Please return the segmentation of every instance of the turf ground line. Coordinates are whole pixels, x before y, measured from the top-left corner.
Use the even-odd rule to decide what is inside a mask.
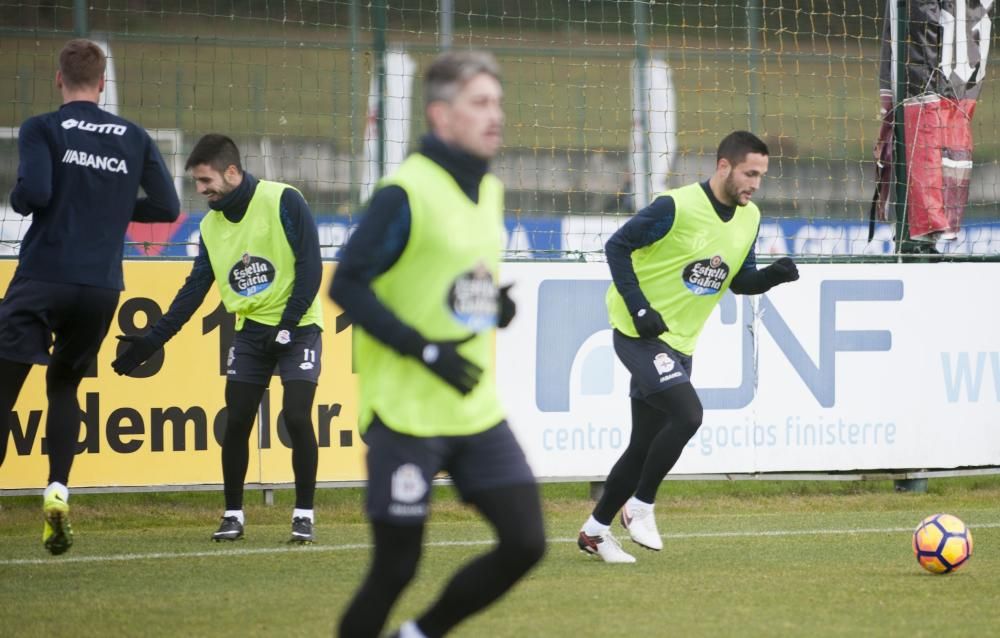
[[[307,553],[365,550],[371,549],[372,545],[367,543],[336,545],[313,545],[302,547],[285,547],[230,549],[216,551],[172,552],[86,556],[52,557],[24,559],[0,559],[0,566],[15,566],[118,562],[171,559],[225,557],[295,553]],[[772,530],[703,532],[660,534],[665,539],[729,538],[744,537],[770,537],[845,534],[871,534],[913,532],[914,527],[887,527],[883,528]],[[495,539],[482,540],[454,541],[431,541],[426,543],[426,547],[471,547],[493,545]],[[1000,528],[1000,523],[978,523],[968,525],[971,530]],[[549,544],[575,543],[577,538],[556,537],[548,539]]]
[[[689,533],[676,533],[660,534],[665,539],[677,539],[743,537],[772,537],[814,535],[847,534],[866,534],[907,532],[911,533],[915,530],[916,526],[908,527],[880,528],[828,529],[782,530],[705,532]],[[966,525],[971,530],[1000,528],[1000,523],[981,523]]]

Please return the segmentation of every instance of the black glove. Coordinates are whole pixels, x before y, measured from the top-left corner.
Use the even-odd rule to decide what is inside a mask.
[[[638,309],[632,316],[633,323],[639,336],[643,338],[655,338],[664,332],[668,332],[668,328],[659,312],[651,307]]]
[[[497,324],[498,328],[506,328],[512,321],[516,313],[516,303],[509,297],[509,292],[513,284],[509,284],[499,289],[498,310],[498,317]]]
[[[280,325],[273,328],[270,333],[267,343],[265,345],[265,351],[270,355],[276,357],[280,357],[291,350],[293,334],[293,327],[285,325]]]
[[[796,265],[792,259],[788,257],[782,257],[765,268],[765,275],[769,284],[773,287],[779,284],[794,281],[799,279],[799,273]]]
[[[458,346],[467,342],[476,335],[470,335],[462,340],[434,341],[428,341],[424,340],[416,356],[427,368],[463,395],[468,394],[478,383],[483,371],[480,367],[468,360],[457,351]]]
[[[147,360],[161,348],[162,344],[150,334],[116,337],[120,342],[118,356],[112,363],[113,370],[119,375],[129,374]]]
[[[16,212],[23,216],[27,216],[33,213],[33,212],[23,201],[19,195],[20,191],[16,187],[10,194],[9,200],[11,208]]]

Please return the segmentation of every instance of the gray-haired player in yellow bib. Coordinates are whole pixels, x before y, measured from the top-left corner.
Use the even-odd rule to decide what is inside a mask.
[[[613,282],[606,295],[615,351],[632,376],[630,389],[632,426],[629,444],[608,475],[603,495],[579,533],[578,546],[584,552],[611,563],[633,563],[635,558],[623,550],[609,529],[616,513],[634,542],[653,551],[663,549],[653,514],[656,491],[702,422],[703,408],[690,379],[693,350],[704,324],[727,288],[738,294],[760,294],[781,283],[798,280],[798,271],[792,259],[785,257],[758,271],[754,249],[760,221],[760,210],[750,201],[768,168],[768,150],[764,142],[749,132],[733,131],[718,146],[716,170],[709,180],[665,192],[618,230],[605,245]]]
[[[489,171],[489,161],[499,151],[504,117],[498,65],[491,55],[473,50],[443,53],[428,68],[425,79],[426,113],[430,131],[397,171],[379,184],[358,227],[344,249],[329,293],[355,323],[355,359],[361,393],[359,425],[368,448],[367,514],[371,522],[374,550],[368,574],[340,620],[338,634],[345,638],[378,637],[391,608],[415,574],[421,551],[433,479],[438,470],[446,469],[463,499],[477,509],[495,530],[498,543],[457,570],[439,597],[421,614],[398,629],[399,638],[438,638],[503,595],[544,555],[545,541],[540,502],[534,477],[504,417],[494,378],[494,330],[509,323],[515,309],[505,290],[496,286],[503,241],[503,186]]]

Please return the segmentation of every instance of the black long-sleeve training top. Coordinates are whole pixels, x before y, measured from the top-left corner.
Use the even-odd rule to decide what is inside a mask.
[[[633,314],[642,308],[647,308],[649,304],[641,290],[632,263],[631,256],[634,251],[657,242],[668,234],[673,225],[676,212],[675,203],[671,195],[657,197],[649,206],[640,211],[614,233],[605,246],[606,257],[613,280],[627,307]],[[739,294],[759,294],[768,290],[770,286],[766,281],[763,271],[756,268],[755,239],[740,269],[734,277],[730,287],[733,292]],[[699,183],[711,202],[716,213],[723,221],[732,220],[737,208],[720,203],[711,190],[709,181]]]
[[[282,327],[294,328],[311,305],[318,292],[322,276],[322,265],[316,224],[307,203],[299,192],[287,187],[281,194],[279,216],[287,239],[295,257],[293,286],[280,321]],[[190,273],[165,314],[153,328],[152,335],[163,344],[174,336],[200,306],[215,280],[205,242],[200,240],[198,255],[195,259]],[[242,184],[216,202],[211,202],[211,208],[221,212],[230,223],[238,223],[244,217],[259,182],[252,174],[244,171]],[[244,325],[243,332],[270,329],[248,321]],[[302,330],[319,330],[309,325]]]
[[[28,278],[52,282],[78,284],[123,290],[122,261],[126,230],[130,222],[172,222],[178,218],[180,203],[171,176],[156,145],[144,128],[101,109],[92,101],[74,101],[65,104],[57,111],[31,117],[21,125],[18,136],[19,162],[17,183],[10,195],[11,207],[21,215],[32,215],[32,220],[21,244],[17,274]],[[137,199],[140,185],[146,196]]]
[[[411,212],[406,192],[400,186],[390,185],[379,190],[373,195],[360,222],[341,252],[340,258],[329,293],[331,297],[347,314],[353,322],[359,325],[375,338],[399,352],[405,352],[407,344],[412,344],[416,338],[414,329],[404,323],[377,298],[371,287],[372,281],[392,267],[403,253],[409,239]],[[419,152],[440,165],[451,175],[469,199],[477,203],[480,183],[489,170],[488,162],[448,146],[431,133],[421,139]]]

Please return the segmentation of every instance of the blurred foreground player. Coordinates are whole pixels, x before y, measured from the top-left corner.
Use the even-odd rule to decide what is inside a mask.
[[[340,620],[339,635],[346,638],[378,637],[392,606],[414,575],[420,558],[434,475],[446,469],[463,499],[477,509],[495,529],[498,544],[457,571],[436,601],[418,617],[403,624],[397,635],[404,638],[439,637],[502,596],[541,559],[546,546],[538,489],[522,451],[507,424],[497,395],[494,374],[494,328],[507,326],[515,310],[505,288],[496,285],[503,242],[503,186],[489,171],[489,162],[499,150],[504,116],[498,65],[490,54],[467,51],[441,54],[425,75],[426,116],[431,131],[394,174],[381,181],[356,232],[346,246],[329,293],[355,323],[355,358],[360,384],[360,428],[368,448],[367,512],[375,545],[368,574]]]

